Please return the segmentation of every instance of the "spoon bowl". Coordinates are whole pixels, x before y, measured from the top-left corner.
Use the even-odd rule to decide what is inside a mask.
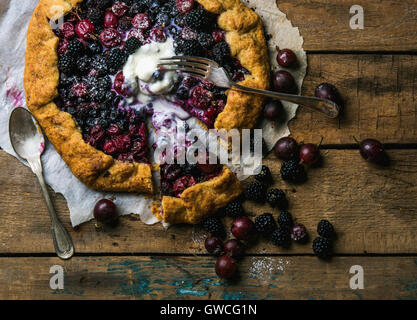
[[[9,135],[12,146],[18,156],[26,160],[38,157],[42,154],[45,143],[44,137],[39,126],[32,116],[30,112],[24,108],[19,107],[14,109],[10,115],[9,124]]]
[[[29,111],[21,107],[13,109],[9,119],[9,135],[12,146],[17,155],[21,158],[27,161],[30,167],[37,177],[41,186],[41,190],[45,200],[51,220],[51,229],[53,241],[56,253],[62,259],[68,259],[72,257],[74,253],[74,248],[70,237],[67,231],[61,223],[58,218],[51,200],[49,194],[43,175],[42,165],[40,157],[44,149],[45,142],[43,134],[38,124]]]

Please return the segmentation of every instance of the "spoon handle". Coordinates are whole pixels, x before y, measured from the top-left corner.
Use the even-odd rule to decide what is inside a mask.
[[[40,158],[30,161],[28,161],[30,166],[37,177],[39,181],[46,205],[50,214],[51,222],[52,222],[51,229],[55,250],[59,258],[64,259],[68,259],[72,257],[74,253],[74,249],[72,241],[67,231],[61,223],[58,218],[55,210],[51,200],[49,194],[47,187],[44,180]]]

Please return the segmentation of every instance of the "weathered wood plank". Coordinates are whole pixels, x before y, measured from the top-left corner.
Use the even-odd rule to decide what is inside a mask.
[[[310,299],[417,299],[417,278],[416,257],[346,257],[336,258],[329,262],[324,262],[312,257],[246,257],[239,264],[240,278],[234,281],[219,281],[214,272],[215,259],[211,257],[76,257],[65,263],[57,258],[0,258],[0,299],[208,299]],[[50,269],[54,265],[64,266],[64,290],[52,290],[49,285]],[[350,290],[349,280],[353,276],[349,272],[352,265],[361,265],[364,271],[364,290]]]
[[[297,118],[290,123],[290,129],[294,137],[301,141],[319,141],[323,135],[325,144],[354,143],[351,135],[361,138],[374,137],[386,143],[417,143],[417,113],[416,109],[417,75],[417,56],[397,55],[332,55],[308,55],[309,69],[302,91],[304,95],[314,95],[315,86],[323,82],[329,82],[335,85],[341,93],[345,102],[344,115],[340,120],[334,120],[328,119],[319,113],[303,108],[298,109]]]
[[[306,225],[312,237],[316,236],[315,228],[319,219],[326,218],[333,222],[339,234],[335,249],[337,253],[417,253],[417,237],[415,230],[417,223],[417,150],[389,150],[393,162],[390,168],[377,168],[362,161],[357,150],[323,150],[324,162],[322,168],[309,169],[309,182],[300,186],[293,186],[285,183],[277,176],[280,164],[272,155],[265,162],[275,174],[276,186],[286,189],[290,204],[290,210],[298,221]],[[1,188],[0,207],[0,253],[54,253],[49,230],[49,219],[38,185],[30,170],[2,151],[0,151],[0,184]],[[75,231],[70,227],[68,210],[62,197],[58,195],[53,196],[60,217],[70,231],[77,252],[125,252],[148,253],[156,252],[167,253],[205,253],[203,242],[205,235],[202,231],[196,232],[192,226],[175,226],[166,231],[160,225],[152,226],[144,226],[135,216],[122,218],[119,227],[97,232],[92,222],[82,225]],[[275,247],[267,241],[262,240],[251,245],[250,253],[312,253],[311,245],[294,245],[288,250],[282,250]],[[267,205],[259,206],[247,203],[247,211],[258,214],[271,211],[276,217],[279,211],[270,209]]]
[[[287,14],[293,25],[299,27],[301,34],[304,38],[304,50],[356,51],[417,51],[417,27],[415,23],[417,16],[417,7],[415,1],[411,0],[404,1],[386,0],[382,1],[374,0],[361,1],[353,0],[340,0],[336,1],[328,0],[277,0],[279,9]],[[364,30],[351,30],[349,23],[351,16],[349,9],[354,5],[361,5],[364,10]]]

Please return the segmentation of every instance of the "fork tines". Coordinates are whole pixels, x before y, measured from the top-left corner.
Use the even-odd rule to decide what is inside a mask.
[[[165,68],[165,70],[180,71],[193,75],[200,78],[207,79],[209,75],[210,71],[210,67],[214,65],[215,63],[209,59],[197,57],[183,56],[175,56],[168,58],[160,58],[161,62],[157,65]]]

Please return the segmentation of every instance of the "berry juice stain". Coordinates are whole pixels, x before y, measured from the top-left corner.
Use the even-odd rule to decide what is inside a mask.
[[[10,102],[13,107],[22,107],[24,106],[23,99],[23,92],[18,89],[16,85],[17,84],[10,85],[9,82],[6,82],[6,99]]]

